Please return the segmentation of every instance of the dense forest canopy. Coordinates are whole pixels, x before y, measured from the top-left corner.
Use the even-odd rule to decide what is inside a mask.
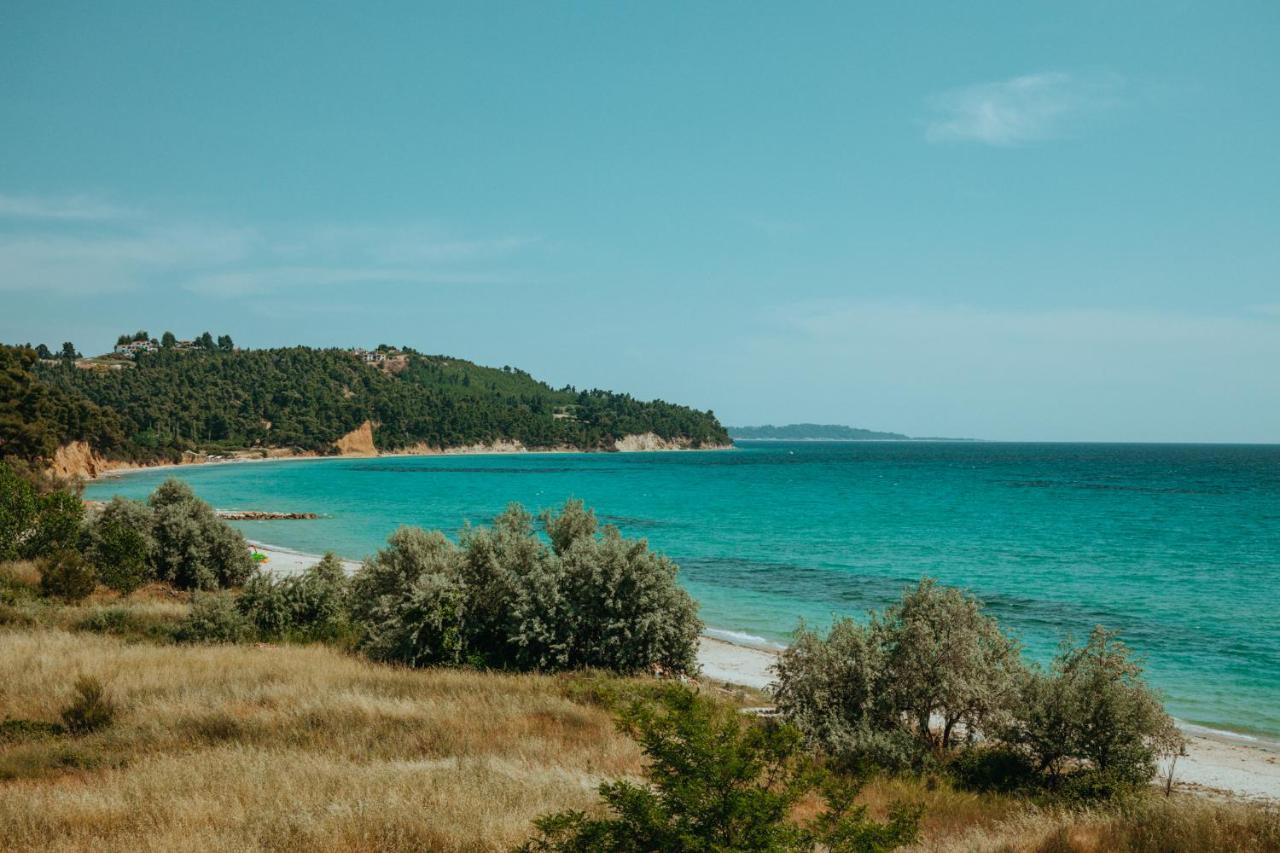
[[[368,363],[362,351],[300,347],[237,351],[226,336],[187,348],[161,347],[116,360],[41,359],[28,347],[0,347],[0,455],[47,457],[57,445],[82,439],[110,457],[139,460],[174,458],[183,452],[259,448],[293,448],[321,453],[332,452],[337,439],[371,420],[376,448],[389,451],[420,445],[443,448],[504,440],[518,441],[531,448],[566,446],[581,449],[611,449],[618,438],[645,432],[693,446],[726,444],[729,437],[711,412],[599,390],[555,389],[518,369],[484,367],[462,360],[382,347],[376,353],[394,356],[384,363]]]

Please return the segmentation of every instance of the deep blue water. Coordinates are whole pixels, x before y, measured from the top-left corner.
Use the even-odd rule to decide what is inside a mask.
[[[318,512],[323,519],[239,524],[249,537],[314,553],[329,549],[356,559],[376,549],[399,524],[456,530],[466,521],[484,524],[512,500],[539,509],[579,496],[627,535],[644,537],[682,565],[681,579],[700,604],[710,627],[783,643],[799,618],[821,625],[832,617],[882,607],[923,574],[974,591],[1036,659],[1048,659],[1066,634],[1081,640],[1095,623],[1113,628],[1146,657],[1150,679],[1165,691],[1171,712],[1186,721],[1280,739],[1280,446],[1211,446],[969,443],[742,443],[737,451],[699,453],[413,457],[279,462],[144,472],[91,484],[86,497],[144,496],[167,476],[179,476],[216,507]]]

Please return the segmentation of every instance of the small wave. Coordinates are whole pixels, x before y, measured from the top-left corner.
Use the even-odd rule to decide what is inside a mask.
[[[1239,732],[1221,729],[1190,723],[1182,720],[1174,719],[1177,726],[1188,734],[1259,743],[1263,742],[1263,738]]]
[[[703,633],[708,637],[735,645],[772,651],[777,651],[785,649],[786,645],[758,636],[742,632],[723,629],[706,628]]]

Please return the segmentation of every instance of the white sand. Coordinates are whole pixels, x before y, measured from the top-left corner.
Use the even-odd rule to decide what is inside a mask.
[[[1174,766],[1174,788],[1179,789],[1232,795],[1249,799],[1280,801],[1280,746],[1224,735],[1206,734],[1194,726],[1184,730],[1188,740],[1186,755],[1179,757]],[[698,657],[705,679],[765,689],[774,679],[770,668],[778,656],[766,650],[740,646],[703,636]],[[1163,785],[1167,777],[1169,762],[1164,761],[1157,780]]]
[[[250,545],[268,557],[267,562],[260,564],[262,568],[275,574],[288,575],[300,573],[320,562],[321,557],[255,541],[248,540]],[[342,562],[348,573],[353,573],[360,568],[360,562],[343,558]]]

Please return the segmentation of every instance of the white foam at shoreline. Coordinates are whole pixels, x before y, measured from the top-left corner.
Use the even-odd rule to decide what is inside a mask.
[[[783,651],[787,645],[758,636],[738,631],[708,627],[703,630],[703,635],[732,644],[749,648],[761,649],[769,651]]]

